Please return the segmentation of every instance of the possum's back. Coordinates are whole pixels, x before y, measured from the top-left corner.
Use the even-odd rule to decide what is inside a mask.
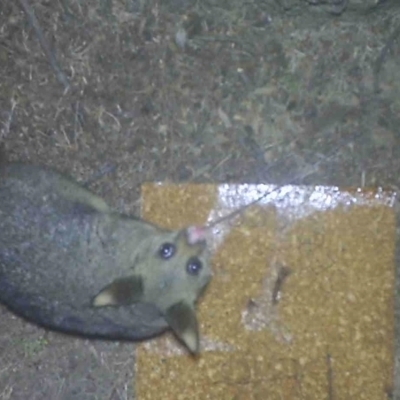
[[[59,250],[68,251],[75,241],[75,251],[81,240],[80,235],[89,228],[94,213],[102,210],[107,211],[108,207],[103,201],[62,175],[49,169],[32,165],[14,163],[0,166],[0,240],[1,248],[16,249],[18,253],[25,252],[30,247],[34,247],[35,253],[32,263],[34,263],[39,254],[47,259]],[[95,202],[99,203],[99,208],[94,207]]]

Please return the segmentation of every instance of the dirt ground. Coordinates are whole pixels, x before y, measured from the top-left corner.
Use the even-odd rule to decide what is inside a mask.
[[[121,212],[138,213],[140,184],[144,181],[296,183],[356,186],[381,186],[397,190],[400,184],[400,3],[396,0],[252,0],[248,1],[120,0],[4,0],[0,4],[0,140],[7,158],[48,164],[85,182],[93,181],[91,188]],[[132,399],[133,345],[87,341],[45,331],[19,319],[0,307],[0,399]],[[387,398],[397,398],[394,389]],[[47,42],[49,52],[42,49]]]

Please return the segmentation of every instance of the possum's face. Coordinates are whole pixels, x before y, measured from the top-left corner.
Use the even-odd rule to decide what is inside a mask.
[[[206,244],[203,238],[200,228],[192,227],[181,231],[169,233],[161,233],[153,238],[147,253],[150,256],[138,262],[137,268],[137,272],[142,276],[146,299],[151,302],[157,303],[160,309],[165,309],[173,304],[178,300],[184,300],[189,303],[194,303],[209,281],[211,277],[211,273],[207,258],[206,250]]]
[[[131,304],[137,302],[148,302],[157,306],[173,330],[192,352],[197,352],[199,347],[198,330],[194,307],[196,301],[207,285],[211,278],[211,271],[208,261],[204,229],[196,227],[190,227],[180,231],[159,231],[153,235],[141,245],[134,262],[134,266],[130,275],[116,280],[102,290],[93,300],[93,306],[115,306]]]

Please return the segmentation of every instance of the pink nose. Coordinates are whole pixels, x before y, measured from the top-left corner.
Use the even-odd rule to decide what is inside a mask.
[[[187,228],[187,237],[188,243],[192,245],[205,240],[206,238],[206,229],[203,227],[196,226],[192,226]]]

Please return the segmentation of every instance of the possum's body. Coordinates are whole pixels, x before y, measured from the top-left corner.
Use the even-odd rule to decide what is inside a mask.
[[[177,256],[176,265],[167,266],[154,254],[162,242],[178,242],[178,233],[164,230],[140,220],[113,213],[104,201],[64,176],[46,168],[21,164],[0,165],[0,300],[15,312],[32,321],[49,328],[75,334],[113,339],[139,340],[159,334],[168,327],[165,317],[168,313],[169,307],[182,301],[192,306],[211,276],[207,264],[204,274],[195,285],[193,279],[188,283],[174,282],[175,276],[185,264],[186,251],[194,252],[192,244],[176,244],[184,248]],[[126,303],[117,307],[94,307],[93,303],[103,305],[112,304],[113,292],[122,286],[110,290],[106,289],[99,300],[92,300],[114,281],[124,280],[126,276],[138,278],[139,284],[138,296],[134,293]],[[196,248],[196,257],[202,258],[202,250]]]

